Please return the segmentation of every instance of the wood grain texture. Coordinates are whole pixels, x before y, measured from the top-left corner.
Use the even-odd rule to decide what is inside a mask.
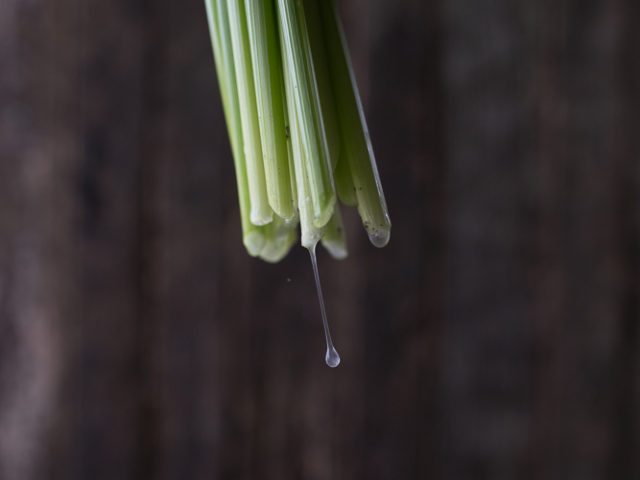
[[[59,0],[55,2],[3,0],[0,9],[0,480],[158,479],[311,480],[338,479],[640,479],[640,148],[640,63],[637,59],[639,6],[634,0],[534,2],[448,0],[344,1],[341,6],[394,227],[390,245],[381,251],[370,246],[354,212],[345,212],[351,256],[341,263],[320,252],[320,267],[334,339],[344,361],[336,371],[324,366],[322,330],[308,255],[298,247],[278,266],[249,258],[242,247],[233,172],[202,3],[161,0]]]

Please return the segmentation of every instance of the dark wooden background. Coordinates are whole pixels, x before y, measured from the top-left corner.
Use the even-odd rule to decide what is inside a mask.
[[[323,364],[323,339],[308,257],[300,247],[278,266],[248,258],[241,244],[233,171],[217,88],[202,0],[2,0],[0,7],[0,480],[243,479],[247,480],[422,479],[640,479],[640,29],[638,0],[489,0],[344,0],[344,16],[394,226],[391,243],[382,251],[369,246],[354,214],[347,215],[351,256],[340,264],[321,254],[320,261],[330,317],[344,364],[332,371]]]

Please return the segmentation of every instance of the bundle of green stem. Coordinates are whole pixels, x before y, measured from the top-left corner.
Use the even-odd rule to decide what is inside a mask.
[[[313,249],[319,240],[335,258],[344,258],[347,253],[345,234],[337,198],[345,205],[357,207],[370,240],[377,248],[387,245],[391,226],[360,99],[335,3],[331,0],[205,0],[217,72],[235,167],[244,245],[250,254],[274,263],[283,258],[297,239],[297,227],[299,222],[302,246]]]

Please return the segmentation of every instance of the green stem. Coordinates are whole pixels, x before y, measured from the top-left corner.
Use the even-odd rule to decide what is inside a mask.
[[[238,98],[232,60],[230,36],[226,19],[226,6],[223,0],[205,0],[215,63],[228,132],[233,156],[239,203],[243,242],[250,255],[257,256],[263,248],[265,241],[261,228],[252,224],[250,220],[250,201],[245,161],[242,146],[242,134],[240,124]]]
[[[336,168],[334,172],[334,178],[338,197],[343,204],[353,207],[357,206],[357,199],[348,161],[346,142],[341,142],[341,147],[340,154]]]
[[[327,224],[321,241],[324,248],[336,259],[340,260],[346,258],[348,254],[345,231],[339,206],[336,205],[335,211],[331,219]]]
[[[273,213],[268,201],[258,119],[249,43],[244,5],[241,0],[227,0],[227,11],[231,37],[231,43],[239,102],[244,152],[246,161],[251,210],[251,222],[257,225],[264,225],[271,222],[273,218]]]
[[[328,158],[331,172],[335,172],[340,152],[340,139],[338,121],[330,75],[324,36],[321,21],[321,14],[318,2],[323,0],[304,0],[304,18],[308,33],[310,55],[312,62],[311,67],[313,76],[309,83],[316,83],[317,89],[316,120],[318,124],[316,128],[319,132],[323,132],[326,142]]]
[[[337,14],[335,2],[331,0],[321,1],[322,19],[330,62],[330,69],[339,117],[341,134],[355,191],[359,213],[370,240],[376,247],[382,247],[389,242],[391,225],[365,118],[354,75],[347,49],[345,37]]]
[[[274,221],[264,227],[266,242],[260,254],[260,258],[268,262],[275,263],[284,258],[298,238],[297,231],[297,221],[286,221],[277,216]]]
[[[283,65],[292,87],[287,90],[287,103],[292,103],[297,119],[301,148],[305,152],[303,157],[312,209],[312,221],[316,227],[321,227],[329,221],[335,204],[335,190],[329,157],[329,151],[321,113],[318,87],[315,81],[315,75],[303,5],[300,0],[278,0],[278,12],[282,39]]]
[[[294,174],[297,196],[297,200],[301,233],[301,244],[306,248],[315,248],[322,235],[322,229],[316,227],[313,222],[313,210],[310,192],[307,177],[307,171],[305,167],[305,150],[302,146],[302,141],[300,131],[300,127],[294,102],[287,102],[291,156],[293,166],[292,170]],[[288,70],[288,66],[285,62],[284,69],[285,87],[287,98],[291,98],[294,94],[294,88],[292,80]]]
[[[253,70],[259,127],[264,164],[267,192],[270,206],[276,214],[285,219],[292,219],[295,214],[290,185],[290,178],[285,126],[285,109],[282,88],[282,69],[279,42],[273,2],[269,0],[245,0],[251,56],[253,63]]]

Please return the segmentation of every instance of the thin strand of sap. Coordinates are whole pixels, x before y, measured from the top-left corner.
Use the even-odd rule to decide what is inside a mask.
[[[326,347],[325,362],[329,367],[334,368],[338,366],[341,360],[339,355],[333,344],[328,323],[324,299],[319,276],[316,254],[314,245],[313,247],[308,249],[310,254],[314,275],[318,299],[320,306],[321,313],[323,324],[326,343]]]

